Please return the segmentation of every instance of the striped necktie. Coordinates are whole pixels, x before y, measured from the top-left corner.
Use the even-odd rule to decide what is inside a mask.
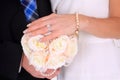
[[[24,13],[26,17],[26,20],[29,22],[31,22],[38,18],[39,16],[37,12],[37,9],[36,0],[20,0],[22,5],[24,6]]]

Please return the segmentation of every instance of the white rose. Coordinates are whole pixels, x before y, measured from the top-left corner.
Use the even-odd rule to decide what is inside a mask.
[[[56,69],[63,66],[66,66],[66,63],[68,63],[72,62],[73,59],[77,53],[77,38],[76,36],[72,36],[62,35],[59,37],[53,40],[49,43],[40,42],[40,39],[44,36],[40,35],[32,37],[27,36],[29,35],[24,35],[22,38],[21,42],[23,49],[23,50],[29,61],[31,65],[33,65],[37,71],[41,71],[41,72],[46,70],[49,69]]]
[[[37,35],[39,36],[36,36],[29,38],[28,43],[29,48],[34,51],[39,51],[44,50],[47,46],[45,43],[41,42],[40,43],[40,38],[44,37],[41,35]]]
[[[43,70],[46,65],[48,53],[46,50],[47,48],[46,49],[47,46],[48,45],[42,42],[41,44],[40,39],[44,36],[40,35],[32,37],[27,36],[29,35],[24,35],[21,40],[21,42],[23,49],[24,53],[27,57],[31,65],[32,65],[37,69],[35,70],[43,71]]]
[[[66,67],[66,64],[70,64],[74,57],[77,53],[78,48],[77,45],[77,37],[75,36],[69,37],[66,35],[61,35],[61,36],[56,39],[55,39],[51,42],[49,47],[50,51],[50,58],[48,62],[47,63],[47,64],[50,69],[54,68],[52,69],[56,69],[65,65]]]

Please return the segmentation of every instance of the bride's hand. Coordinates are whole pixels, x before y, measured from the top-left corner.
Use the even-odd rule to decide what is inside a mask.
[[[43,38],[42,37],[42,41],[50,40],[55,38],[61,35],[70,35],[74,33],[76,29],[76,27],[75,14],[54,14],[54,13],[50,15],[39,19],[29,24],[28,27],[28,28],[23,32],[29,34],[30,36],[34,36],[39,34],[43,34],[43,35],[49,32],[50,32],[52,33],[48,35]],[[47,28],[47,25],[50,25],[50,27],[48,26]]]

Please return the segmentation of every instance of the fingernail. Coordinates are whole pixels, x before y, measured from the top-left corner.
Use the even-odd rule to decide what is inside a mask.
[[[26,26],[28,27],[32,24],[30,23]]]
[[[27,30],[24,30],[23,33],[27,33]]]

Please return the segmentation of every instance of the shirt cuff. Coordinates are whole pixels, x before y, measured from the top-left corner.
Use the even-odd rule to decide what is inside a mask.
[[[23,52],[22,55],[19,68],[18,73],[22,72],[21,71],[23,59]]]

